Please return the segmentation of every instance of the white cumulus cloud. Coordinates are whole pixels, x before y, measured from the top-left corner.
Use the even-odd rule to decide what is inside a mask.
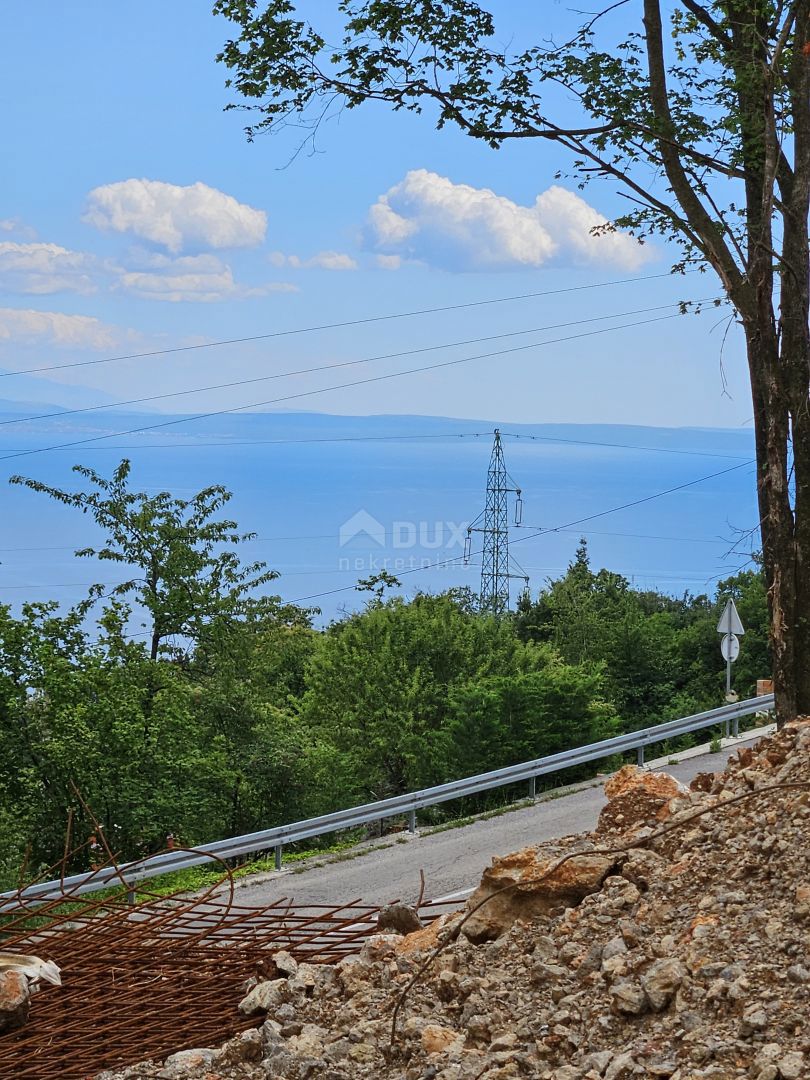
[[[607,223],[607,219],[576,194],[556,185],[539,195],[531,206],[522,205],[489,189],[456,183],[426,169],[409,171],[403,180],[381,195],[369,212],[369,234],[374,247],[384,254],[413,258],[452,270],[485,270],[539,267],[552,261],[582,264],[607,264],[635,270],[648,260],[651,254],[629,235],[617,231],[595,236],[591,230]]]
[[[106,350],[115,346],[122,339],[118,330],[92,317],[42,311],[7,308],[0,308],[0,341],[24,345],[45,343],[65,348],[88,348]]]
[[[270,261],[277,266],[288,266],[295,269],[321,269],[331,271],[349,271],[358,269],[357,261],[350,255],[329,250],[320,252],[309,258],[303,258],[294,254],[289,255],[277,251],[270,254]]]
[[[0,290],[34,294],[48,294],[63,291],[86,293],[96,291],[90,272],[92,260],[85,254],[69,250],[52,243],[19,243],[11,241],[0,241]]]
[[[19,239],[32,240],[36,239],[36,231],[31,227],[27,225],[17,217],[13,218],[0,219],[0,233],[15,234]]]
[[[209,247],[214,249],[255,246],[264,241],[267,225],[267,216],[265,212],[239,202],[235,198],[201,182],[186,186],[145,179],[131,179],[94,188],[89,195],[84,220],[101,229],[131,233],[159,245],[176,254],[189,247]]]
[[[212,303],[227,299],[236,299],[263,295],[275,291],[296,291],[295,286],[284,283],[270,283],[251,288],[235,282],[231,267],[215,256],[207,254],[174,258],[161,255],[145,256],[139,268],[119,270],[118,283],[124,290],[142,298],[167,302],[193,302]]]
[[[378,254],[375,258],[376,265],[381,269],[388,271],[395,271],[400,269],[403,263],[403,259],[400,255],[382,254]]]

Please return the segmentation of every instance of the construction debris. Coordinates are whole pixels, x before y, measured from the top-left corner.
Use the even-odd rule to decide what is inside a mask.
[[[0,971],[0,1034],[20,1028],[25,1024],[29,1017],[31,989],[25,975],[17,971]]]
[[[59,967],[52,961],[46,961],[37,956],[12,952],[0,952],[0,973],[14,971],[24,975],[33,989],[37,989],[41,980],[55,986],[61,985],[61,976]]]
[[[712,779],[711,791],[680,792],[667,803],[667,819],[651,827],[647,809],[637,819],[599,835],[572,837],[499,862],[487,878],[513,881],[492,898],[530,891],[561,857],[587,864],[609,848],[617,854],[605,877],[594,863],[591,891],[543,914],[513,907],[514,922],[501,910],[497,938],[476,944],[463,933],[460,914],[404,938],[391,934],[372,936],[358,952],[301,977],[301,968],[258,985],[267,1004],[264,1022],[246,1047],[234,1041],[221,1050],[199,1050],[201,1058],[146,1062],[103,1080],[147,1080],[174,1077],[226,1080],[496,1080],[625,1080],[648,1077],[682,1080],[805,1080],[810,1074],[808,927],[810,920],[810,722],[792,724]],[[402,1006],[396,1037],[392,1039],[391,1016],[397,1002]]]
[[[517,921],[526,921],[576,906],[588,895],[598,891],[605,879],[617,866],[617,858],[583,851],[582,857],[566,862],[557,868],[554,864],[562,850],[558,847],[553,856],[545,846],[527,848],[502,858],[494,859],[491,867],[484,871],[481,883],[469,901],[469,908],[478,908],[465,923],[463,933],[471,941],[479,943],[498,938]]]
[[[256,1057],[254,1030],[260,1020],[237,1011],[247,984],[267,985],[268,977],[293,977],[298,971],[303,994],[311,984],[305,972],[356,954],[375,931],[379,909],[357,901],[339,907],[319,906],[295,908],[287,897],[259,908],[236,905],[233,888],[218,897],[224,879],[202,896],[148,896],[137,904],[128,903],[128,884],[104,894],[78,896],[67,890],[36,907],[22,895],[4,903],[0,926],[0,957],[36,952],[53,960],[28,970],[56,984],[61,970],[62,987],[48,986],[30,1002],[31,981],[23,969],[0,971],[0,1079],[9,1080],[84,1080],[106,1069],[117,1069],[150,1057],[164,1061],[162,1076],[185,1076],[192,1063],[213,1060],[214,1050],[198,1050],[231,1040],[228,1060],[244,1051],[246,1061]],[[421,915],[426,922],[447,908],[424,906]]]
[[[633,824],[653,824],[669,816],[671,800],[688,794],[688,789],[667,773],[646,771],[628,764],[607,780],[604,788],[608,801],[600,815],[597,831],[603,833],[615,830],[623,831]]]
[[[51,961],[44,961],[39,957],[20,953],[0,952],[0,1033],[22,1027],[28,1018],[30,1010],[30,996],[38,990],[41,980],[56,986],[61,985],[60,970],[56,964]]]

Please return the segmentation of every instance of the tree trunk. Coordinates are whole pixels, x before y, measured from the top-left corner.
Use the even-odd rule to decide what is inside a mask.
[[[770,619],[770,636],[778,726],[810,710],[810,583],[805,568],[810,566],[810,418],[808,414],[808,331],[784,333],[780,344],[775,328],[770,334],[762,329],[769,324],[760,311],[744,319],[754,407],[754,424],[758,464],[757,487],[764,563]]]
[[[810,417],[808,413],[808,395],[805,389],[804,406],[793,418],[793,445],[796,495],[795,500],[795,578],[796,582],[795,647],[797,660],[795,674],[797,690],[796,697],[796,715],[810,715]],[[805,355],[810,356],[810,343]]]

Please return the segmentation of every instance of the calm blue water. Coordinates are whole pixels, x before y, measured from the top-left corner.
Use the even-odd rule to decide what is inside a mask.
[[[70,467],[80,462],[108,474],[122,455],[133,459],[135,487],[152,492],[165,489],[185,498],[208,484],[221,483],[234,492],[230,511],[241,527],[259,535],[244,551],[282,572],[275,588],[285,598],[320,605],[325,620],[364,603],[352,584],[385,565],[394,574],[434,561],[458,558],[463,527],[482,511],[494,422],[411,417],[344,417],[290,413],[229,416],[93,444],[10,458],[17,451],[69,442],[164,420],[154,415],[105,414],[98,418],[72,418],[0,428],[0,481],[17,472],[62,486],[78,486]],[[512,552],[530,577],[533,590],[566,568],[582,533],[587,537],[593,564],[624,573],[641,587],[655,587],[674,594],[712,592],[718,580],[745,565],[745,556],[727,554],[740,534],[756,524],[752,434],[747,431],[677,429],[583,425],[501,425],[502,431],[543,437],[542,442],[503,436],[508,469],[523,490],[525,528],[511,531]],[[99,541],[91,520],[28,491],[8,486],[0,526],[0,600],[55,599],[70,603],[82,598],[89,582],[119,580],[117,567],[74,558],[73,547]],[[469,567],[457,563],[402,575],[406,592],[478,584],[480,569],[476,558]],[[577,524],[582,519],[738,465],[733,471],[676,492]],[[344,526],[360,511],[372,516],[371,529],[349,539]],[[421,437],[375,442],[350,440],[397,435]],[[531,538],[537,528],[563,530]]]

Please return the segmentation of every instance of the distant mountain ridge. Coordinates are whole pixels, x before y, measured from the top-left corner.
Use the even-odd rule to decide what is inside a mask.
[[[593,564],[621,572],[637,584],[670,592],[712,592],[718,579],[735,572],[747,559],[731,552],[743,532],[757,525],[753,436],[748,429],[661,428],[586,424],[514,424],[502,421],[396,415],[356,416],[289,412],[224,414],[203,419],[103,409],[0,427],[0,457],[7,477],[18,472],[61,486],[78,486],[70,466],[81,462],[107,474],[124,455],[133,461],[133,486],[149,491],[170,490],[185,498],[207,485],[221,483],[235,494],[227,513],[259,538],[244,549],[247,557],[264,559],[282,574],[274,588],[286,599],[319,605],[327,618],[366,599],[352,589],[357,580],[384,568],[399,576],[407,593],[465,585],[477,590],[480,565],[463,565],[462,534],[483,508],[493,429],[502,430],[507,467],[524,492],[523,528],[510,530],[511,550],[536,589],[568,565],[581,533],[587,535]],[[0,600],[80,599],[91,581],[114,581],[113,567],[73,558],[73,549],[97,540],[89,519],[17,486],[3,491],[7,513],[0,518]],[[343,526],[362,511],[379,527],[349,540]],[[7,417],[26,415],[19,402],[12,402]]]

